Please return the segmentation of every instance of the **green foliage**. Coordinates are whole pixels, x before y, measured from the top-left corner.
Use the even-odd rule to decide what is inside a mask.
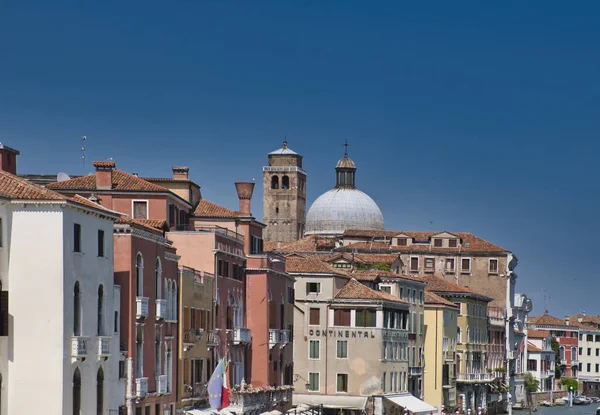
[[[556,379],[560,379],[562,374],[560,367],[560,347],[559,343],[554,336],[551,339],[551,349],[554,351],[555,355],[555,377]]]
[[[381,263],[368,264],[364,263],[355,263],[354,265],[357,270],[362,271],[375,270],[391,272],[391,264]]]
[[[526,373],[524,376],[524,386],[526,390],[529,394],[537,392],[539,389],[539,380],[533,377],[534,376],[530,373]]]
[[[559,383],[559,385],[563,386],[563,389],[569,391],[571,387],[575,393],[576,392],[577,392],[579,388],[579,384],[577,380],[572,378],[562,378]]]
[[[383,263],[376,263],[378,264],[373,264],[373,268],[378,269],[376,270],[391,272],[391,264]]]

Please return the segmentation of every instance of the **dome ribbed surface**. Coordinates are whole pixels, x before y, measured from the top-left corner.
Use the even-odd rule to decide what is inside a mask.
[[[345,230],[353,229],[374,230],[384,230],[384,224],[383,216],[378,206],[369,196],[357,189],[339,188],[341,189],[333,189],[323,194],[317,198],[310,208],[307,215],[305,233],[308,234],[324,234],[339,235],[343,234]]]
[[[351,168],[356,169],[355,163],[354,163],[352,159],[351,159],[346,155],[336,163],[336,168]]]

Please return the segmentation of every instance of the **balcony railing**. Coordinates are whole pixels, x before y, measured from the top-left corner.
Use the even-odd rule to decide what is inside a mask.
[[[288,330],[281,330],[280,332],[280,336],[279,343],[281,347],[283,347],[290,343],[290,331]]]
[[[192,347],[199,341],[201,340],[204,334],[204,329],[189,328],[184,330],[183,337],[184,351],[188,350]]]
[[[147,377],[143,377],[141,378],[136,378],[136,396],[138,397],[142,397],[148,394],[148,379]]]
[[[112,338],[107,336],[101,336],[97,338],[97,351],[98,357],[109,357],[111,353],[111,342]]]
[[[184,384],[183,396],[182,401],[187,402],[202,399],[207,396],[207,383],[195,383],[192,385]]]
[[[454,361],[455,359],[455,352],[453,351],[445,351],[444,350],[443,355],[444,360],[449,361]]]
[[[233,343],[236,345],[243,344],[247,344],[251,343],[251,333],[250,329],[246,328],[242,328],[241,327],[233,329]]]
[[[164,319],[167,317],[167,301],[164,299],[156,299],[156,318],[157,320]]]
[[[493,375],[489,373],[458,373],[456,378],[457,382],[490,382],[494,380]]]
[[[159,375],[157,378],[157,393],[162,394],[166,394],[167,392],[167,375]]]
[[[149,302],[149,298],[147,297],[136,297],[136,301],[137,307],[136,316],[138,319],[142,318],[146,318],[148,315]]]
[[[219,345],[220,343],[220,329],[214,329],[216,330],[209,331],[207,337],[206,344],[207,342],[207,347],[215,347]]]
[[[75,358],[80,358],[87,357],[88,351],[88,338],[80,336],[72,336],[72,349],[71,356]]]
[[[269,347],[272,348],[278,344],[279,342],[280,334],[280,330],[276,329],[269,329]]]
[[[240,242],[244,242],[243,235],[240,234],[227,228],[214,225],[210,226],[198,226],[185,224],[181,224],[176,226],[176,231],[194,232],[215,233],[232,238],[239,240]]]
[[[553,370],[546,370],[542,371],[542,377],[548,378],[551,377],[555,376],[555,371]]]
[[[413,367],[409,367],[409,376],[418,376],[422,374],[422,367],[420,366],[411,366]]]
[[[292,402],[292,390],[289,388],[285,390],[256,390],[243,392],[239,391],[234,391],[232,404],[237,410],[239,407],[239,412],[245,413],[252,410],[266,411],[275,409]]]

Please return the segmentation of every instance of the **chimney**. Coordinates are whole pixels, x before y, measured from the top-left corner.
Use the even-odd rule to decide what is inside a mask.
[[[240,199],[240,207],[239,211],[242,216],[251,216],[251,199],[255,185],[255,182],[236,182],[235,184],[239,199]]]
[[[116,165],[114,161],[96,161],[92,163],[96,170],[96,188],[105,190],[112,189],[112,171],[115,169]]]
[[[14,175],[17,175],[16,162],[17,156],[20,154],[19,151],[4,145],[0,142],[0,170],[5,171]]]
[[[173,168],[172,166],[173,175],[173,179],[176,180],[188,180],[189,178],[189,167],[185,166],[174,166]]]

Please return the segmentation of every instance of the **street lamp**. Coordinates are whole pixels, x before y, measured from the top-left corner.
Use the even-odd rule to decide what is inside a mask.
[[[569,388],[570,391],[569,396],[569,406],[572,407],[573,401],[573,388],[571,385]]]

